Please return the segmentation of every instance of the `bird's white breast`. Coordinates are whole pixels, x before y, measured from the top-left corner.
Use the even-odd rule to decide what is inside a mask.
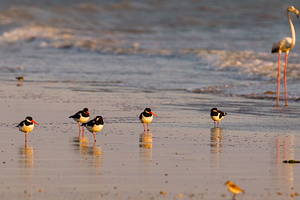
[[[72,118],[76,121],[79,122],[84,123],[88,121],[90,117],[84,117],[81,115],[79,119],[76,118]]]
[[[153,115],[150,117],[145,117],[143,114],[142,117],[141,122],[144,123],[150,123],[153,119]]]
[[[94,132],[98,132],[102,130],[103,126],[104,125],[95,125],[93,126],[86,126],[86,127],[88,130],[89,131],[93,133]]]
[[[21,127],[22,126],[19,126],[19,130],[26,133],[27,132],[31,132],[33,130],[34,126],[34,124],[27,126],[25,124]]]
[[[215,121],[221,121],[224,117],[225,116],[220,117],[220,113],[219,112],[217,116],[212,116],[212,119]]]

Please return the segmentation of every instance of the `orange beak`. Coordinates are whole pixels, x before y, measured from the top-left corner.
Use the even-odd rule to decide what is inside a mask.
[[[38,125],[40,125],[38,123],[33,120],[32,121],[32,122]]]
[[[157,117],[158,116],[151,111],[150,113]]]

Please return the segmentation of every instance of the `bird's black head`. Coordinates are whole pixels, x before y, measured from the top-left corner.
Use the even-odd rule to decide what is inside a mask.
[[[96,121],[100,121],[103,120],[102,116],[96,116],[95,119]]]
[[[144,112],[149,113],[151,113],[151,109],[149,108],[145,108]]]
[[[96,124],[100,125],[98,124],[101,124],[103,125],[104,124],[102,116],[97,116],[94,118],[94,122],[95,120]]]
[[[31,122],[33,120],[32,117],[28,116],[25,118],[26,120]]]
[[[212,107],[211,112],[217,111],[217,108],[213,108]]]
[[[88,108],[84,108],[83,111],[83,112],[88,114],[89,116]]]

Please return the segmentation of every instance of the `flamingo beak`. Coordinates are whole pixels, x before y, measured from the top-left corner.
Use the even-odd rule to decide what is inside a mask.
[[[158,116],[151,111],[150,113],[157,117]]]
[[[32,122],[38,125],[40,125],[38,123],[33,120],[32,121]]]

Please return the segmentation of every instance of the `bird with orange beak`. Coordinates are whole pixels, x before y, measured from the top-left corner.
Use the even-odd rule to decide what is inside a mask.
[[[146,123],[147,125],[147,131],[149,131],[149,123],[152,122],[153,118],[153,115],[157,117],[157,115],[152,112],[150,108],[147,108],[140,114],[139,119],[141,120],[141,124],[142,122],[144,127],[144,132],[146,131],[145,126]]]
[[[32,118],[33,117],[28,116],[24,119],[26,120],[21,121],[16,127],[18,127],[20,131],[25,132],[25,146],[27,146],[27,136],[28,132],[31,132],[33,130],[34,126],[34,124],[40,125],[39,124],[35,122]]]

